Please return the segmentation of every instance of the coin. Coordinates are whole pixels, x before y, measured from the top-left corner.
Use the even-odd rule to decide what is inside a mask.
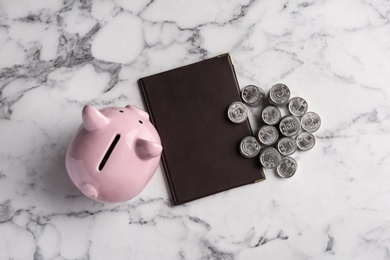
[[[268,148],[263,149],[260,154],[260,162],[263,166],[265,168],[270,169],[274,168],[279,164],[281,159],[281,155],[279,153],[275,148],[271,147],[266,147]]]
[[[241,96],[244,103],[250,106],[258,106],[263,102],[261,101],[265,98],[265,94],[264,90],[254,85],[247,85],[241,92]]]
[[[261,115],[264,122],[269,125],[274,125],[278,123],[280,121],[281,117],[281,111],[276,107],[272,105],[266,106],[263,110]]]
[[[285,156],[293,154],[296,151],[297,147],[296,141],[292,138],[288,137],[284,137],[280,139],[279,140],[277,144],[277,148],[280,153],[280,154]]]
[[[317,113],[313,112],[308,112],[302,116],[301,120],[302,128],[306,131],[310,132],[314,132],[318,130],[320,128],[321,124],[321,119]]]
[[[261,127],[258,132],[258,138],[261,143],[268,146],[273,144],[278,140],[279,134],[277,129],[273,126],[267,125],[265,125]]]
[[[277,167],[276,171],[280,177],[284,178],[288,178],[292,177],[295,173],[297,169],[297,164],[296,160],[291,157],[287,156],[285,157],[283,157]]]
[[[240,151],[241,155],[247,158],[252,158],[259,154],[261,147],[259,143],[254,136],[248,136],[244,138],[243,138],[240,144]]]
[[[296,138],[297,147],[301,150],[305,151],[313,148],[315,144],[315,138],[311,133],[307,132],[301,132]]]
[[[283,135],[288,136],[293,136],[299,132],[300,128],[300,122],[297,117],[293,116],[286,116],[280,121],[279,128],[280,130]]]
[[[289,101],[288,108],[291,114],[295,116],[302,116],[306,113],[308,109],[308,105],[305,99],[304,99],[300,97],[294,97]]]
[[[244,104],[241,102],[234,102],[229,106],[228,111],[228,116],[230,120],[234,123],[240,123],[244,122],[247,118],[248,114],[248,109],[245,104]]]
[[[272,87],[269,92],[269,97],[268,97],[271,104],[273,104],[277,106],[281,106],[286,105],[290,97],[290,91],[288,87],[284,84],[279,83],[272,86]]]

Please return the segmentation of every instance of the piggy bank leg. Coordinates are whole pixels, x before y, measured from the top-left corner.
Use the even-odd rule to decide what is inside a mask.
[[[98,192],[96,188],[92,185],[90,183],[86,183],[81,186],[81,190],[84,194],[85,195],[90,198],[95,199],[98,197]]]

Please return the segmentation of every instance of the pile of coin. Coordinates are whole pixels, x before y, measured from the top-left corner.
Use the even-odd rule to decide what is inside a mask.
[[[241,97],[243,102],[233,102],[228,109],[228,117],[234,123],[242,123],[247,119],[249,111],[248,106],[252,107],[263,106],[261,117],[263,124],[257,132],[257,136],[248,136],[243,138],[240,144],[240,153],[247,158],[253,158],[259,155],[260,162],[265,169],[276,169],[277,174],[281,177],[286,178],[292,177],[295,173],[298,166],[296,160],[290,156],[298,150],[307,151],[314,147],[315,143],[315,138],[312,133],[318,130],[321,125],[321,120],[318,114],[314,112],[308,112],[308,104],[305,99],[298,97],[294,97],[290,99],[290,88],[284,84],[279,83],[272,86],[269,92],[267,100],[264,90],[257,86],[253,85],[246,86],[241,92]],[[288,114],[282,117],[282,110],[287,108]]]

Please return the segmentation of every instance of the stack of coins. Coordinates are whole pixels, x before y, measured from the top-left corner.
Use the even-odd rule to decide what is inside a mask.
[[[276,107],[272,105],[269,105],[263,109],[262,114],[261,112],[262,119],[266,124],[271,125],[273,125],[278,124],[281,118],[281,111]]]
[[[263,89],[254,85],[247,85],[241,92],[241,97],[244,103],[250,106],[260,106],[265,98],[265,93]]]
[[[279,139],[277,145],[277,149],[280,153],[281,155],[285,156],[293,154],[296,151],[297,147],[297,143],[293,138],[289,137],[283,137]]]
[[[248,109],[246,105],[241,102],[234,102],[229,106],[228,111],[228,116],[230,120],[234,123],[241,123],[245,121],[247,119],[248,115]]]
[[[243,139],[242,140],[240,144],[240,152],[242,155],[243,156],[247,158],[252,158],[259,154],[261,147],[255,137],[251,136],[248,136]]]
[[[321,120],[318,114],[314,112],[308,112],[308,103],[301,97],[294,97],[290,99],[291,92],[288,86],[281,83],[273,85],[268,94],[268,99],[265,98],[265,93],[263,89],[254,85],[247,85],[241,92],[241,97],[243,102],[234,102],[229,106],[228,113],[229,119],[235,123],[240,123],[247,120],[249,110],[247,106],[254,107],[259,106],[264,107],[261,112],[261,119],[264,125],[259,128],[256,137],[250,136],[243,138],[240,144],[240,153],[247,158],[253,158],[259,155],[259,160],[262,166],[267,169],[276,169],[277,174],[283,178],[290,178],[296,173],[298,165],[295,159],[290,156],[298,150],[305,151],[312,149],[316,142],[313,133],[319,129],[321,125]],[[281,110],[287,108],[288,114],[283,117]]]
[[[260,142],[266,146],[269,146],[277,142],[279,137],[279,134],[277,129],[273,126],[268,125],[264,125],[259,129],[258,134],[258,138]]]
[[[278,83],[279,84],[276,84],[270,89],[268,97],[270,103],[275,105],[278,106],[283,106],[287,104],[289,100],[290,96],[290,91],[288,87],[286,85]]]

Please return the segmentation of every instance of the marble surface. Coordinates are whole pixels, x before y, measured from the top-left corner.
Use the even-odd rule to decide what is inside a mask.
[[[390,2],[385,0],[307,1],[266,0],[198,1],[53,0],[0,0],[0,259],[296,259],[390,259],[390,249],[390,46]],[[81,122],[80,112],[83,105],[89,103],[97,107],[133,105],[144,108],[137,84],[138,78],[215,56],[227,52],[232,55],[241,88],[250,83],[260,85],[267,91],[275,83],[282,82],[290,86],[293,96],[302,96],[308,101],[310,110],[321,114],[323,125],[315,134],[318,143],[311,151],[295,153],[300,168],[292,179],[280,179],[271,171],[267,171],[267,181],[245,186],[179,206],[172,206],[161,167],[141,194],[127,203],[105,204],[95,202],[83,196],[69,180],[64,165],[65,151],[72,135]],[[260,112],[253,108],[255,117]]]

